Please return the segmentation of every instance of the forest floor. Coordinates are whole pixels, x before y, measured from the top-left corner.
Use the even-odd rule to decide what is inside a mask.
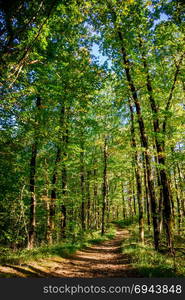
[[[63,277],[74,277],[83,278],[102,277],[106,278],[115,277],[142,277],[136,269],[132,266],[129,254],[121,254],[121,247],[123,247],[124,239],[128,238],[130,232],[126,229],[117,228],[115,237],[111,240],[107,240],[100,243],[91,245],[80,250],[66,258],[57,256],[41,259],[18,265],[8,264],[0,266],[0,277]]]

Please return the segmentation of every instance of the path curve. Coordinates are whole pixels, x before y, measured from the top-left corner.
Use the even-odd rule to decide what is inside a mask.
[[[138,272],[132,266],[130,262],[129,256],[121,253],[121,245],[124,238],[128,237],[129,233],[127,229],[117,229],[116,235],[114,239],[102,242],[102,243],[90,246],[78,251],[68,259],[66,259],[61,267],[57,267],[51,272],[61,277],[84,277],[88,278],[97,277],[139,277]]]

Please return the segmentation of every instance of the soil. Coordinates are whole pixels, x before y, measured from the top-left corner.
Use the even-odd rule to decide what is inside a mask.
[[[121,253],[121,245],[124,240],[129,234],[128,230],[124,229],[117,229],[116,235],[114,239],[102,242],[99,244],[92,245],[83,249],[79,251],[67,258],[56,257],[41,259],[40,260],[21,265],[10,265],[0,266],[0,277],[72,277],[83,278],[104,277],[102,278],[118,277],[122,278],[123,277],[141,277],[135,268],[134,269],[130,262],[130,256]]]

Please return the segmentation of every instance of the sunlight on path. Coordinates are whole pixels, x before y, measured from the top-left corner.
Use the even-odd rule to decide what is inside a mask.
[[[10,277],[81,277],[85,278],[100,277],[140,277],[136,270],[132,266],[129,259],[128,255],[121,254],[121,245],[124,239],[129,236],[128,230],[123,230],[117,229],[116,235],[114,239],[102,242],[101,244],[92,245],[81,250],[72,255],[68,259],[59,257],[55,257],[43,259],[40,259],[39,261],[26,264],[18,266],[16,265],[8,265],[0,267],[0,273],[5,276]]]

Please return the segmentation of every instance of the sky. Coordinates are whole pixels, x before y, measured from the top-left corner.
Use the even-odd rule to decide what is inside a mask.
[[[99,64],[99,65],[103,65],[105,62],[107,60],[109,68],[111,66],[111,62],[107,56],[103,55],[101,51],[100,50],[99,45],[98,45],[95,43],[94,42],[91,50],[91,54],[96,57],[97,60],[98,58]],[[168,17],[165,13],[161,13],[159,19],[154,21],[154,27],[162,21],[166,21],[168,18]]]
[[[95,43],[93,43],[92,50],[91,49],[91,54],[95,56],[98,60],[100,65],[103,65],[104,63],[108,58],[108,57],[103,55],[100,50],[98,45]]]

